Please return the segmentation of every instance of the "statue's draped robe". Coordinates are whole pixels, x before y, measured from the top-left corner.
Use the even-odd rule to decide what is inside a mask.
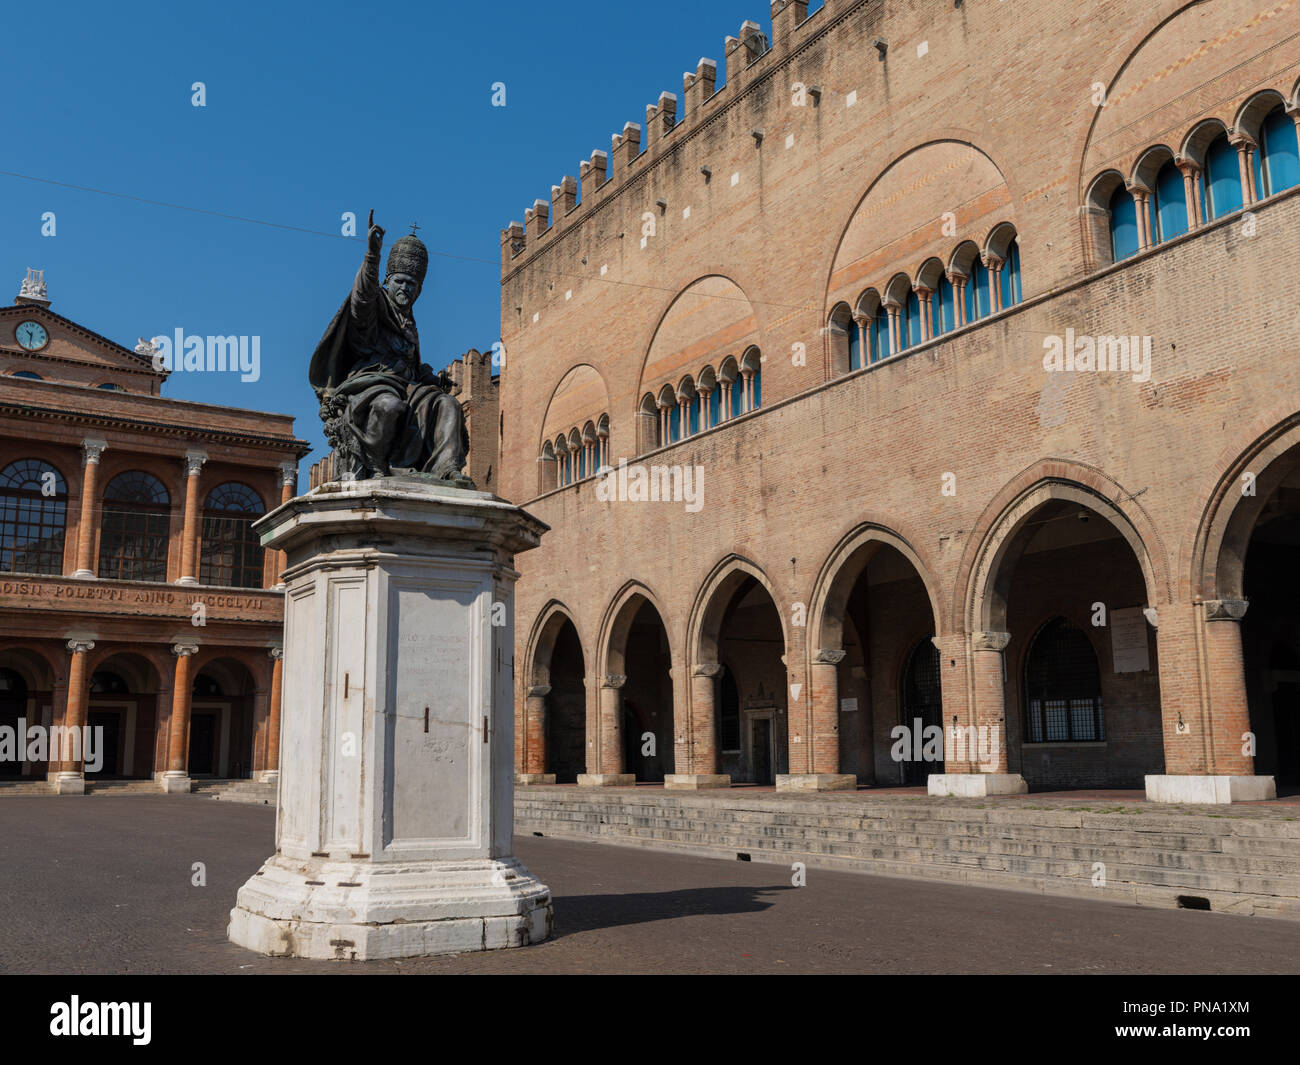
[[[327,392],[344,399],[363,463],[371,473],[385,474],[394,469],[411,469],[445,479],[453,478],[463,469],[468,449],[468,436],[459,402],[440,388],[433,371],[420,362],[418,335],[413,317],[399,310],[379,281],[379,256],[367,254],[356,277],[352,291],[332,320],[310,362],[309,381],[320,397]]]

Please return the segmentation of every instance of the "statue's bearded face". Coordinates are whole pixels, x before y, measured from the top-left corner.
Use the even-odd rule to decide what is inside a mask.
[[[403,273],[394,273],[387,281],[385,286],[390,296],[398,307],[404,310],[409,310],[418,297],[420,290],[420,283],[411,275]]]

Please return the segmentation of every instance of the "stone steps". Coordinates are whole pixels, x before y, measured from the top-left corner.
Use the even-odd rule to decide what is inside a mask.
[[[0,782],[0,796],[11,795],[47,795],[53,793],[51,786],[45,780],[7,780]]]
[[[1239,869],[1245,859],[1270,872],[1291,872],[1300,875],[1300,841],[1285,838],[1214,836],[1191,833],[1121,833],[1087,829],[1067,830],[1034,826],[994,826],[953,822],[942,825],[903,825],[896,829],[789,825],[757,822],[748,824],[737,838],[752,842],[755,836],[763,839],[852,843],[863,847],[901,845],[923,849],[946,850],[960,845],[965,849],[1016,854],[1044,854],[1077,858],[1121,846],[1131,851],[1156,855],[1183,853],[1206,868]],[[603,822],[631,828],[641,825],[684,834],[683,839],[700,833],[725,834],[729,828],[702,819],[627,817],[606,814]],[[526,809],[517,807],[518,818],[530,816]],[[584,820],[557,813],[558,820]],[[1063,832],[1068,832],[1068,844],[1062,844]]]
[[[1212,909],[1300,918],[1300,810],[1251,808],[1240,814],[1208,814],[1185,810],[1153,812],[1147,807],[1035,808],[1030,804],[988,806],[910,800],[843,802],[742,799],[591,795],[523,787],[516,789],[515,831],[734,858],[746,854],[750,860],[850,869],[880,874],[941,879],[1165,906],[1185,905],[1188,895],[1208,902]],[[1093,886],[1096,862],[1105,865],[1106,887]]]
[[[98,781],[91,777],[86,780],[86,794],[161,794],[161,785],[157,781],[149,780],[112,780]]]
[[[200,797],[223,801],[256,804],[275,805],[277,800],[277,784],[250,780],[236,781],[196,781],[192,787],[192,792]]]

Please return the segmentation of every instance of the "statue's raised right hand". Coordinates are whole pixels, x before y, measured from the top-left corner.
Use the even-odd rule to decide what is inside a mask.
[[[369,210],[368,227],[368,249],[370,254],[378,255],[382,248],[385,232],[382,227],[375,225],[373,218],[373,209]]]

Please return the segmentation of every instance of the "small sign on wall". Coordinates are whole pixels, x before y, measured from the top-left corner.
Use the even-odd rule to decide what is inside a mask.
[[[858,710],[857,698],[844,698],[840,700],[840,713],[854,713]]]
[[[1113,667],[1115,673],[1147,671],[1150,667],[1147,629],[1148,624],[1141,607],[1112,610],[1110,615]]]

